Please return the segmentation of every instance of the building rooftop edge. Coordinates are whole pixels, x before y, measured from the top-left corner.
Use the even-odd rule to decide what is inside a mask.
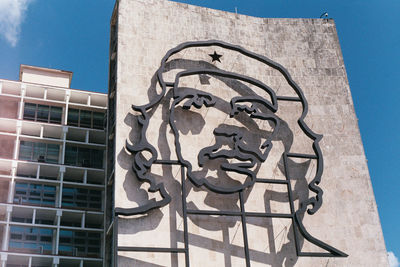
[[[195,4],[190,4],[182,2],[178,2],[175,0],[156,0],[159,1],[163,1],[171,4],[175,4],[179,6],[183,6],[185,8],[200,8],[206,10],[208,10],[214,12],[221,12],[226,13],[230,15],[236,16],[237,18],[242,17],[247,17],[259,19],[277,20],[281,20],[285,19],[290,20],[308,20],[313,22],[330,23],[335,24],[335,20],[332,18],[321,18],[317,16],[315,17],[307,17],[309,18],[303,17],[294,18],[282,17],[260,17],[258,16],[239,13],[240,12],[236,13],[235,11],[230,11],[213,8],[202,6]],[[122,0],[115,0],[115,1],[113,9],[114,12],[116,8],[121,1]],[[137,0],[135,1],[143,2],[150,1],[148,0]],[[112,13],[110,21],[112,20],[113,15]]]
[[[108,96],[108,93],[104,93],[90,90],[84,89],[80,89],[63,87],[51,85],[46,85],[38,83],[28,82],[23,82],[20,80],[16,80],[6,79],[0,78],[0,82],[4,81],[9,82],[16,83],[20,83],[27,84],[35,86],[43,86],[49,88],[53,88],[61,90],[68,90],[81,92],[91,94],[91,93],[101,95]]]
[[[190,7],[199,8],[212,11],[213,12],[222,12],[239,17],[241,16],[246,17],[261,19],[278,20],[286,19],[289,20],[309,20],[315,22],[319,22],[323,23],[325,22],[334,23],[334,19],[332,18],[321,18],[317,16],[315,17],[300,17],[296,18],[280,17],[261,17],[253,15],[239,13],[239,12],[224,10],[213,8],[198,5],[179,2],[175,0],[162,0],[169,3],[173,3],[178,5]],[[116,2],[120,2],[120,0],[116,0]],[[319,15],[321,14],[316,14]]]
[[[22,75],[23,69],[28,69],[44,71],[48,72],[59,73],[65,74],[69,76],[69,87],[70,87],[73,74],[73,72],[71,71],[61,70],[57,69],[49,68],[34,66],[30,65],[20,64],[19,80],[22,81]]]

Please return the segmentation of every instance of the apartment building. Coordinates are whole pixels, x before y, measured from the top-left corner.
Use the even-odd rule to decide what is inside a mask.
[[[43,266],[103,266],[104,250],[104,209],[106,201],[105,194],[105,151],[107,100],[106,94],[70,89],[72,72],[52,69],[20,65],[20,81],[0,80],[0,212],[1,266],[15,267],[20,266],[38,267]]]

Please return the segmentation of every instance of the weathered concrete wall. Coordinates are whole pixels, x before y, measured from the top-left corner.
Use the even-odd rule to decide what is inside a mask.
[[[0,201],[2,201],[2,203],[6,203],[7,201],[8,192],[9,186],[9,182],[7,181],[1,181],[0,184]]]
[[[320,186],[324,191],[322,207],[313,216],[305,215],[303,221],[307,230],[315,237],[348,254],[348,258],[316,258],[296,256],[291,221],[287,219],[253,218],[247,221],[251,266],[387,266],[386,251],[367,166],[334,22],[320,19],[267,19],[251,17],[166,1],[152,0],[120,0],[118,23],[117,125],[116,130],[116,165],[115,207],[129,208],[144,205],[152,198],[160,199],[160,195],[148,193],[149,184],[139,183],[131,170],[132,157],[124,148],[127,139],[132,143],[138,142],[140,128],[131,105],[145,105],[161,91],[155,87],[155,74],[165,53],[182,42],[216,39],[236,45],[269,58],[285,67],[304,93],[309,105],[309,111],[305,121],[313,131],[324,136],[320,143],[325,165]],[[170,205],[141,216],[122,218],[119,223],[118,246],[183,248],[183,229],[180,170],[178,166],[153,165],[151,171],[157,183],[164,182],[166,189],[173,196]],[[236,217],[220,217],[188,216],[190,260],[191,266],[245,266],[241,220]],[[189,49],[174,56],[177,61],[169,66],[172,70],[207,66],[254,77],[270,87],[280,96],[295,96],[287,81],[275,70],[219,47]],[[278,101],[279,108],[276,114],[285,126],[279,131],[267,160],[257,170],[257,178],[283,179],[282,152],[313,154],[312,143],[302,132],[297,123],[303,107],[297,102]],[[212,112],[191,107],[189,115],[183,115],[184,108],[175,112],[187,120],[177,125],[184,158],[195,163],[199,149],[214,143],[213,129],[230,119],[223,107]],[[245,211],[289,213],[287,191],[283,185],[257,184],[245,191]],[[147,137],[158,151],[158,159],[177,159],[174,143],[174,135],[168,124],[171,99],[165,99],[152,112]],[[201,187],[195,188],[188,186],[188,207],[193,209],[230,210],[237,211],[239,204],[237,195],[216,195]],[[119,266],[184,266],[183,254],[120,252],[118,258]],[[306,186],[315,175],[316,160],[292,160],[292,174],[295,205],[313,195]],[[211,93],[217,96],[221,105],[233,97],[243,95],[247,87],[234,91],[235,81],[222,81],[209,75],[204,83],[198,76],[182,79],[181,85],[198,89],[211,85]],[[247,127],[245,118],[231,122],[238,127],[246,127],[252,132],[263,127],[271,133],[273,126],[263,123]],[[223,55],[220,62],[211,62],[209,55],[215,51]],[[304,251],[316,249],[301,239],[301,246]],[[237,185],[242,182],[240,177],[235,177],[226,182]],[[252,87],[258,95],[268,98],[268,94]],[[252,140],[254,146],[259,145],[256,134]]]
[[[10,99],[5,100],[1,99],[0,102],[0,106],[2,107],[0,111],[0,117],[3,118],[17,119],[18,115],[18,110],[19,104],[17,101],[13,100],[8,100]]]
[[[2,135],[1,137],[0,135],[0,158],[11,159],[13,158],[14,149],[16,138],[17,137],[11,136],[6,136]]]

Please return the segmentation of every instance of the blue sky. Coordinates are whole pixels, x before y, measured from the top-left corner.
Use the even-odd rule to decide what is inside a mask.
[[[181,2],[234,12],[236,6],[239,13],[253,16],[266,17],[318,18],[325,11],[335,20],[344,58],[356,111],[368,161],[370,173],[379,211],[387,248],[399,257],[400,253],[400,200],[400,163],[399,159],[400,143],[400,108],[400,29],[399,25],[400,1],[396,0],[278,0],[178,0]],[[72,83],[73,88],[105,92],[107,87],[109,28],[109,20],[115,0],[0,0],[0,78],[18,80],[19,64],[26,64],[74,71]]]

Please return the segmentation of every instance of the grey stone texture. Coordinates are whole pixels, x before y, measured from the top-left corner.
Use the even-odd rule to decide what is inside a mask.
[[[388,266],[385,246],[364,152],[336,29],[333,20],[314,19],[288,19],[258,18],[162,0],[118,0],[118,41],[116,137],[115,206],[126,208],[139,206],[152,198],[160,199],[160,195],[147,192],[148,184],[138,182],[131,169],[132,157],[125,149],[125,142],[135,143],[140,135],[135,112],[130,105],[145,105],[155,95],[151,83],[163,57],[167,51],[183,42],[215,39],[237,45],[267,57],[284,66],[303,91],[309,105],[306,122],[313,131],[324,136],[320,144],[323,154],[325,167],[320,186],[324,191],[322,207],[315,215],[304,215],[305,228],[315,237],[348,254],[347,258],[296,257],[290,221],[286,219],[261,219],[248,222],[249,245],[251,252],[251,266],[361,266],[365,267]],[[170,205],[141,216],[128,217],[120,220],[118,230],[118,246],[171,247],[183,248],[183,227],[180,197],[180,168],[153,165],[151,171],[158,182],[164,182],[173,199]],[[226,218],[193,216],[188,221],[191,266],[245,266],[240,219],[233,217]],[[291,96],[291,92],[282,78],[273,69],[266,71],[264,67],[250,64],[244,59],[218,48],[195,50],[179,54],[176,58],[193,58],[206,61],[217,66],[257,78],[278,91],[280,95]],[[156,145],[160,159],[176,159],[173,135],[168,125],[168,101],[164,101],[154,110],[147,134],[149,141]],[[188,141],[181,140],[184,154],[191,159],[190,153],[201,147],[200,143],[214,139],[200,129],[196,132],[196,125],[206,119],[215,123],[226,116],[217,112],[208,115],[205,110],[192,110],[192,120],[181,126],[183,136],[193,135]],[[183,254],[120,252],[118,259],[119,266],[184,266]],[[279,193],[286,191],[277,185],[253,188],[246,199],[246,211],[265,211],[265,202],[271,212],[288,212],[286,199],[277,200],[271,192]],[[278,114],[290,127],[290,134],[294,136],[290,151],[300,153],[312,153],[310,140],[302,137],[296,122],[302,107],[292,102],[282,102]],[[219,209],[236,209],[238,199],[230,195],[216,196],[199,187],[188,192],[188,201],[198,208]],[[274,142],[275,152],[269,156],[269,161],[258,173],[265,178],[280,178],[284,177],[278,166],[283,147],[282,142]],[[312,177],[315,169],[315,161],[294,162],[297,169],[296,175],[305,179]],[[214,50],[223,52],[222,63],[211,63],[209,56]],[[222,90],[215,93],[223,99],[234,96]],[[197,80],[190,77],[182,83],[191,84]],[[318,249],[304,242],[303,249]],[[302,198],[300,189],[296,197],[297,201]],[[193,162],[197,155],[193,153]]]

